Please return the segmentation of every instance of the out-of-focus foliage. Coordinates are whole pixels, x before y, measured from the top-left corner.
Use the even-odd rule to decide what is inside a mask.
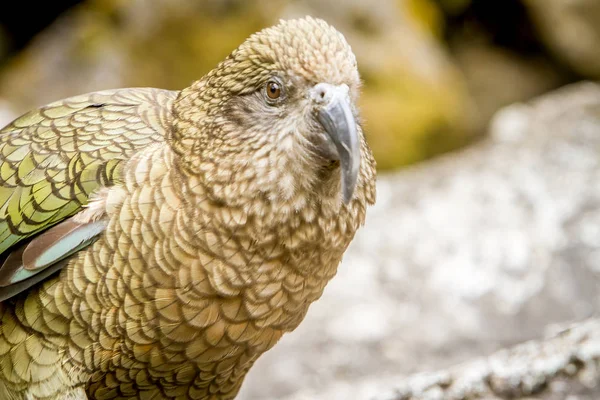
[[[324,18],[345,34],[357,55],[364,84],[361,105],[366,131],[380,168],[387,169],[415,162],[466,144],[484,129],[492,114],[502,106],[531,98],[572,80],[574,75],[553,57],[563,60],[575,71],[596,77],[600,75],[598,44],[600,40],[600,24],[594,24],[600,4],[594,0],[579,0],[568,6],[558,0],[280,0],[251,1],[235,0],[84,0],[35,38],[0,70],[0,97],[9,101],[13,110],[20,112],[57,99],[84,92],[116,87],[151,86],[175,89],[185,87],[212,68],[250,34],[283,18],[311,15]],[[0,28],[0,62],[7,36]],[[548,55],[545,45],[553,50],[553,56]],[[566,34],[552,33],[555,27]]]
[[[565,62],[578,73],[597,79],[600,77],[600,0],[579,0],[575,1],[553,0],[523,0],[544,41],[557,57]]]
[[[7,58],[16,53],[26,46],[34,36],[43,30],[57,18],[61,13],[77,4],[83,0],[54,0],[56,1],[34,2],[16,1],[0,3],[0,64],[4,62]]]
[[[461,13],[465,11],[472,2],[471,0],[438,0],[438,2],[444,10],[448,13],[452,15],[456,15]]]
[[[413,162],[464,144],[473,132],[470,116],[471,102],[461,75],[439,44],[444,24],[441,12],[431,0],[371,1],[343,0],[272,1],[227,1],[223,0],[183,1],[150,0],[133,2],[114,0],[91,0],[74,10],[51,27],[5,68],[0,79],[0,96],[10,99],[16,109],[25,110],[33,106],[77,93],[119,86],[153,86],[169,88],[182,88],[203,75],[250,34],[283,18],[295,17],[308,14],[326,19],[344,33],[355,50],[365,83],[361,103],[366,130],[380,167],[389,168]]]

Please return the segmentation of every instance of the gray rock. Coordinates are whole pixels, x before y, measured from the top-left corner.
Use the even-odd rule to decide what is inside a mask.
[[[445,371],[417,374],[403,379],[391,390],[385,391],[372,397],[365,395],[369,389],[373,392],[381,383],[368,382],[352,383],[348,382],[320,393],[302,393],[291,396],[286,400],[301,400],[371,398],[375,400],[465,400],[477,399],[498,400],[504,399],[587,400],[597,399],[600,392],[597,386],[600,376],[600,319],[591,319],[567,329],[552,337],[541,341],[531,341],[507,350],[500,351],[489,357],[476,359]]]
[[[583,323],[576,325],[545,341],[532,341],[508,350],[501,351],[487,358],[475,360],[447,371],[414,376],[406,380],[404,384],[387,394],[378,396],[378,400],[422,400],[440,398],[451,400],[476,399],[536,398],[543,399],[563,399],[570,395],[582,399],[597,398],[600,392],[597,387],[600,377],[600,319],[592,319]]]
[[[258,361],[244,385],[240,399],[279,399],[297,393],[289,399],[367,399],[398,386],[402,376],[419,372],[440,370],[527,340],[537,338],[565,323],[594,316],[600,302],[600,84],[584,83],[567,87],[531,103],[509,106],[495,116],[487,139],[469,149],[378,179],[378,203],[369,213],[365,227],[358,233],[336,276],[300,327]],[[418,375],[423,387],[436,386],[425,399],[446,399],[443,389],[454,380],[452,373]],[[511,371],[522,376],[534,366],[538,369],[553,360],[541,358],[541,367],[533,360],[507,361]],[[569,393],[582,393],[578,399],[598,398],[598,390],[587,396],[567,381],[551,380]],[[490,371],[484,358],[482,367],[473,369],[473,382],[486,382],[478,371]],[[596,386],[598,375],[593,374],[586,386]],[[597,333],[588,345],[600,346]],[[396,390],[388,399],[402,399]]]

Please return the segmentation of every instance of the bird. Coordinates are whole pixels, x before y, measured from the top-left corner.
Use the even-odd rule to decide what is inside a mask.
[[[357,105],[361,84],[355,55],[343,34],[322,19],[307,17],[284,20],[253,34],[206,75],[180,91],[145,88],[112,89],[66,98],[20,116],[0,131],[0,398],[5,400],[154,399],[235,399],[249,369],[260,355],[272,348],[285,333],[295,330],[336,272],[344,253],[376,199],[376,163],[366,141]]]

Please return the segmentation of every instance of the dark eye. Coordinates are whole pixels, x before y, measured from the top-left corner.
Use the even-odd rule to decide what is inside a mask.
[[[269,81],[266,86],[266,92],[268,97],[273,100],[278,99],[281,95],[281,88],[280,84],[274,81]]]

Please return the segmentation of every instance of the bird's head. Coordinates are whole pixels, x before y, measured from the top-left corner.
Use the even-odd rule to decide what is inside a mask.
[[[209,185],[213,196],[231,202],[243,194],[261,192],[269,201],[292,204],[297,208],[307,201],[307,194],[312,193],[341,205],[340,199],[347,205],[360,194],[362,202],[373,203],[375,165],[359,124],[356,104],[360,83],[355,56],[343,35],[321,19],[307,18],[285,21],[252,35],[212,71],[181,94],[175,104],[176,128],[173,139],[173,148],[184,157],[184,165],[202,176]]]

